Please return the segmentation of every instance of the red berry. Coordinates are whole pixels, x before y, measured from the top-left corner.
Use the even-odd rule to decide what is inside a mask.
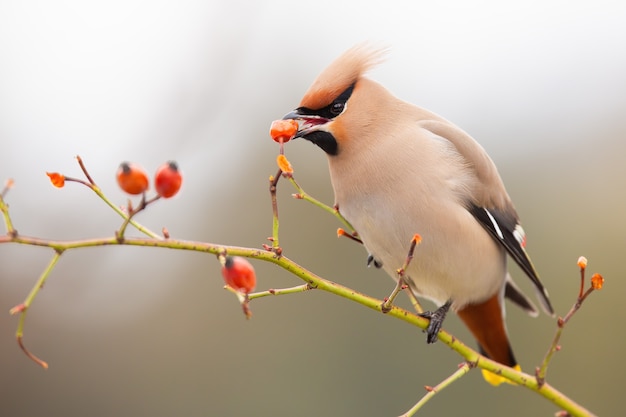
[[[253,266],[245,258],[239,257],[233,257],[227,256],[225,260],[225,264],[222,268],[222,274],[226,284],[240,293],[247,294],[254,290],[256,283],[256,276]]]
[[[155,175],[155,188],[157,193],[164,198],[170,198],[177,194],[182,184],[182,176],[175,161],[168,161],[159,167]]]
[[[118,184],[122,190],[130,194],[136,195],[145,192],[149,187],[149,181],[146,172],[138,165],[126,162],[122,162],[119,167],[116,175]]]
[[[285,143],[289,141],[297,132],[299,127],[298,122],[292,119],[286,120],[276,120],[272,122],[270,130],[270,135],[274,141],[281,143]]]

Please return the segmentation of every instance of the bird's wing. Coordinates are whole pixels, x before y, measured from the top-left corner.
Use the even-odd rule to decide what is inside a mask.
[[[419,123],[421,127],[433,134],[452,143],[474,172],[479,184],[473,192],[473,201],[468,204],[468,209],[473,216],[490,234],[494,240],[503,246],[510,255],[532,281],[543,309],[550,315],[554,315],[554,311],[549,300],[547,291],[541,282],[531,261],[525,250],[525,236],[514,207],[505,189],[501,179],[493,162],[481,146],[470,136],[459,128],[444,120],[424,120]]]
[[[554,315],[554,311],[551,305],[547,291],[541,282],[531,261],[525,250],[525,235],[521,226],[516,219],[497,209],[488,209],[474,205],[470,205],[469,211],[490,234],[493,238],[505,248],[509,254],[532,281],[543,309],[550,315]]]

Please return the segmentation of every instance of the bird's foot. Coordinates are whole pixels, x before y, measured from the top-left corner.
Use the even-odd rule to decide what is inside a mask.
[[[367,267],[369,267],[373,264],[377,269],[379,269],[383,266],[382,262],[379,261],[375,259],[373,255],[369,254],[367,258]]]
[[[451,300],[448,300],[447,302],[438,308],[434,311],[427,311],[419,314],[419,316],[426,318],[430,320],[429,324],[426,330],[427,336],[427,343],[431,344],[437,341],[437,337],[447,313],[449,309],[451,304]]]

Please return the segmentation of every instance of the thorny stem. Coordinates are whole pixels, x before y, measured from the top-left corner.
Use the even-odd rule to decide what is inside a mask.
[[[444,380],[434,387],[425,386],[427,393],[409,410],[405,413],[399,417],[410,417],[414,415],[425,404],[433,397],[438,393],[450,385],[458,380],[469,372],[475,365],[465,362],[460,365],[456,371]]]

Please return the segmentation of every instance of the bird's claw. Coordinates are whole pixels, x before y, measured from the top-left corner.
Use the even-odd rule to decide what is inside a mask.
[[[444,320],[451,304],[450,300],[443,305],[438,308],[434,311],[427,311],[419,314],[419,316],[426,318],[430,320],[429,324],[425,331],[427,334],[427,343],[431,344],[437,341],[438,334],[441,329]]]

